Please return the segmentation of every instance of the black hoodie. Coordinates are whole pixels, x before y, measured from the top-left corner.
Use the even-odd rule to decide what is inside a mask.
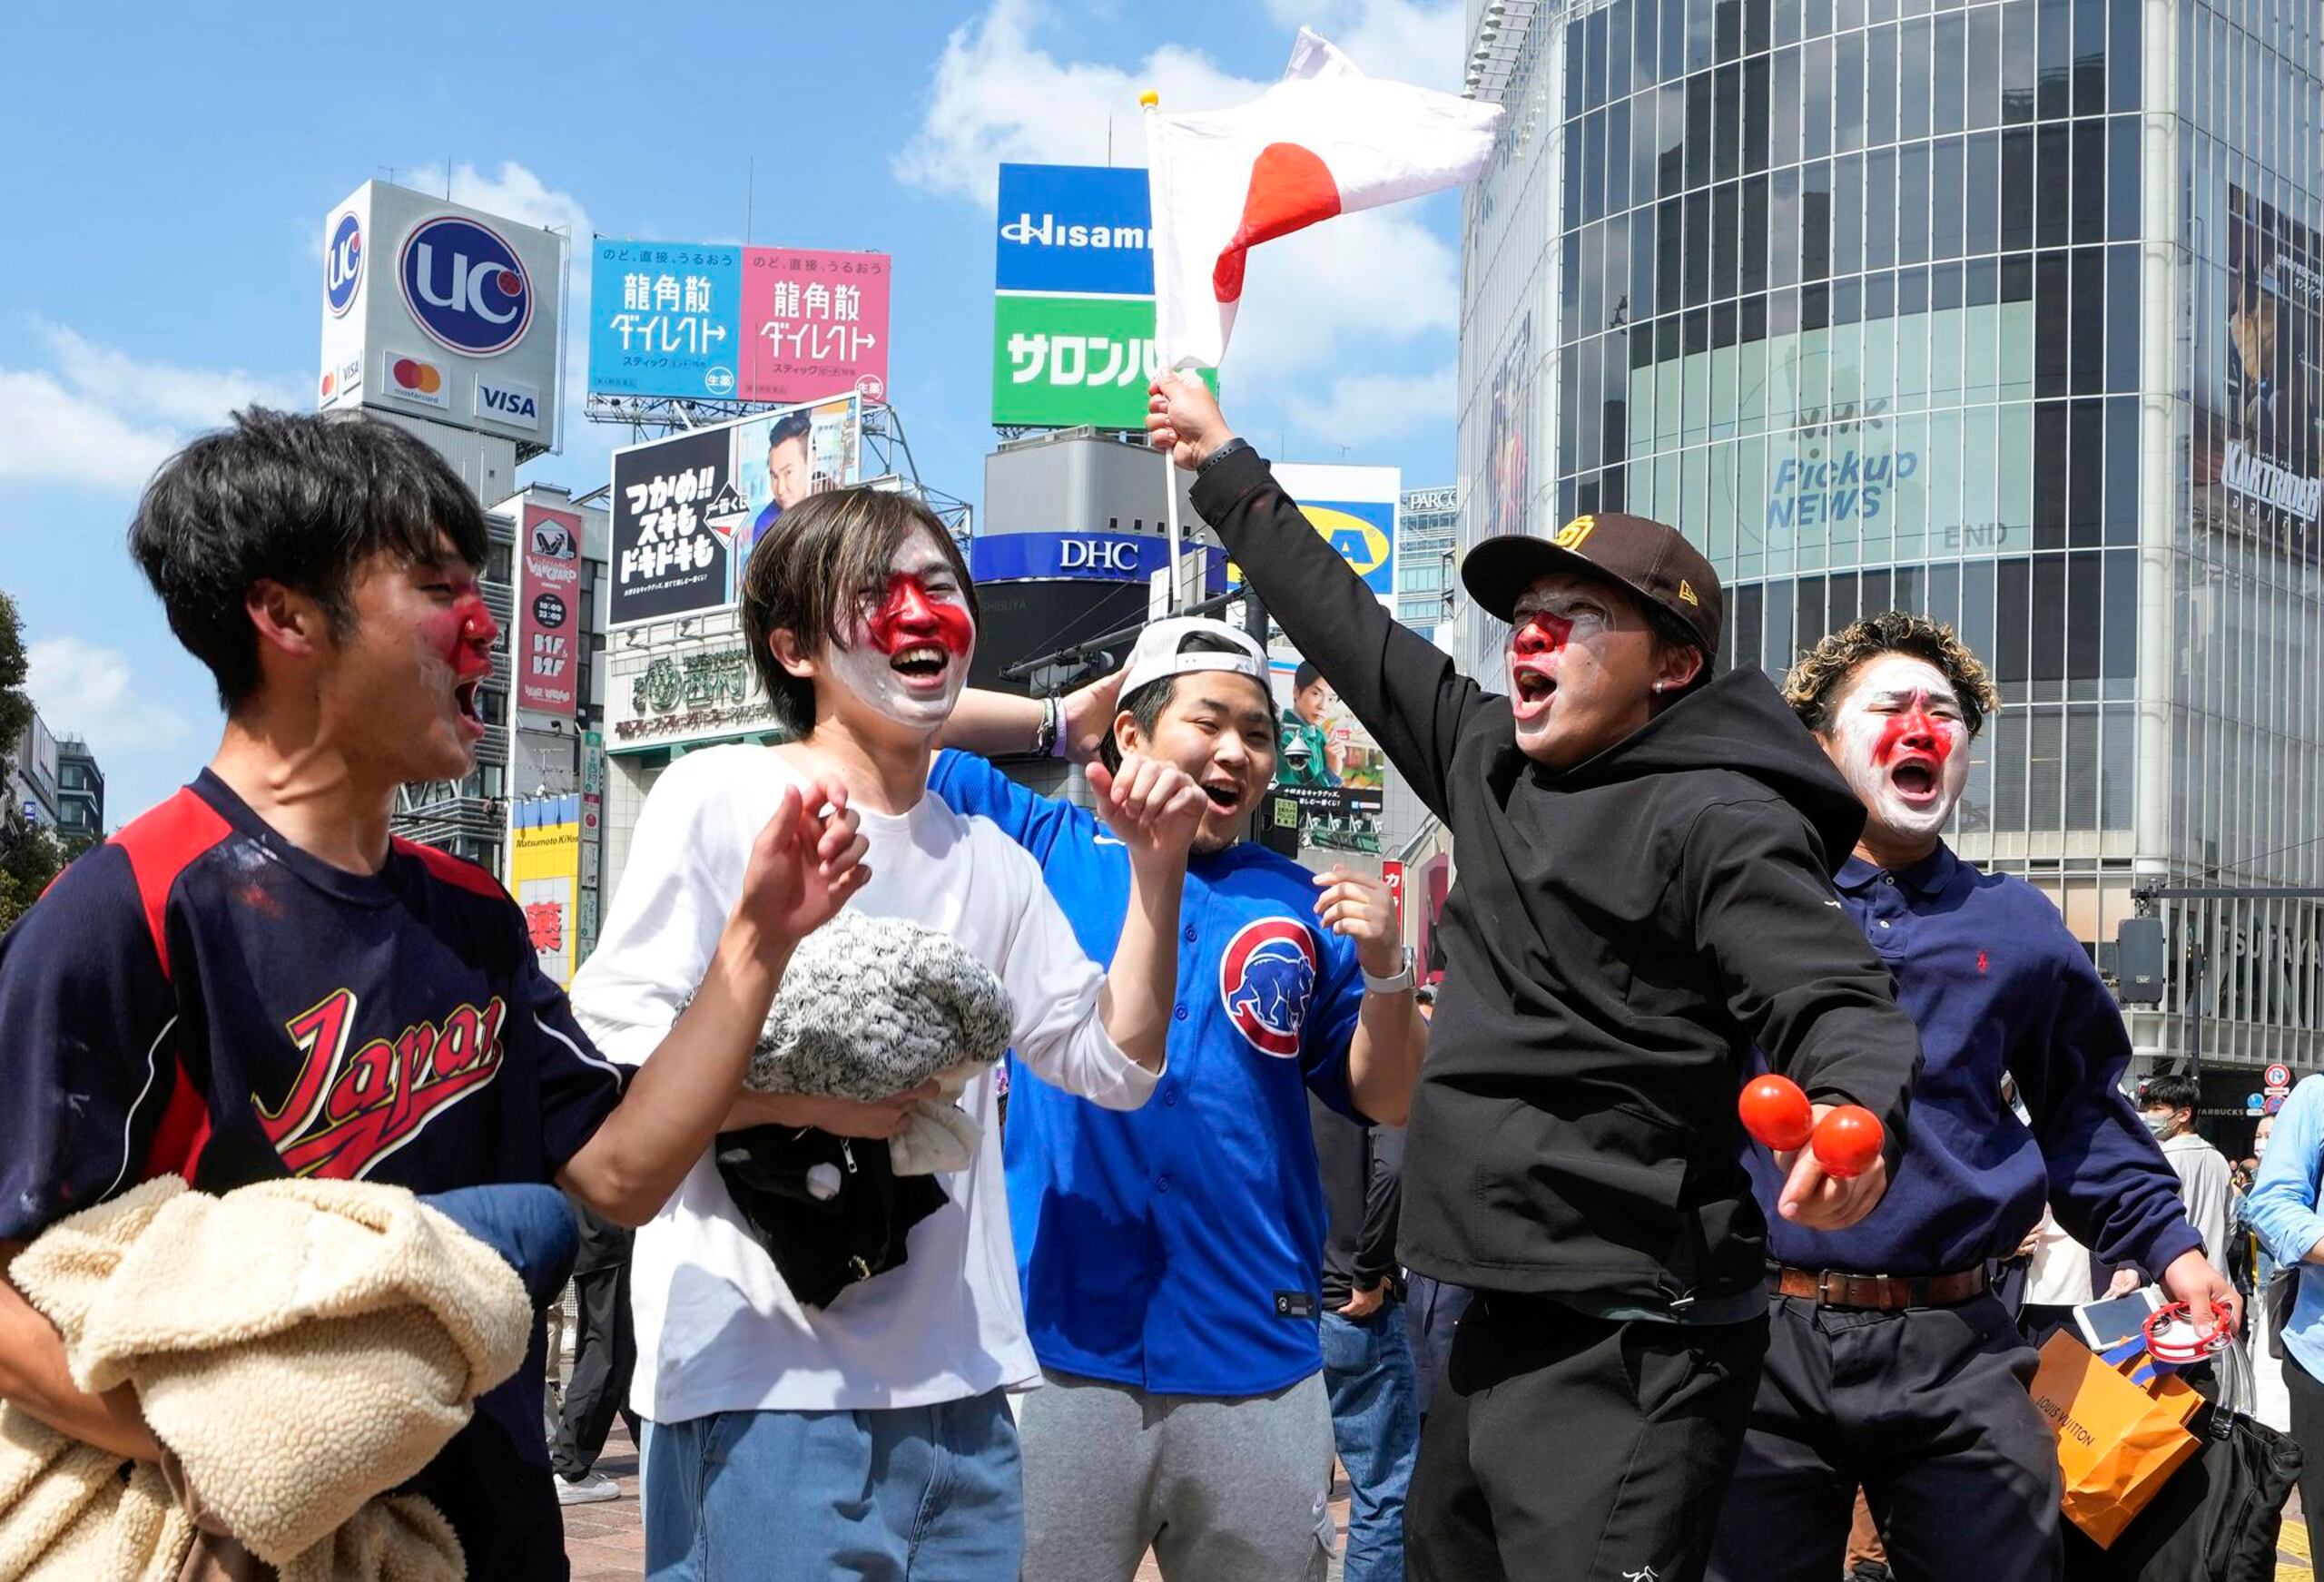
[[[1889,976],[1829,884],[1861,830],[1863,809],[1763,674],[1738,671],[1699,689],[1623,741],[1564,772],[1533,763],[1516,746],[1510,702],[1457,673],[1448,655],[1402,626],[1314,530],[1256,454],[1238,451],[1201,476],[1191,496],[1293,643],[1322,673],[1454,838],[1454,883],[1439,925],[1448,966],[1407,1135],[1400,1253],[1413,1268],[1462,1285],[1549,1295],[1599,1314],[1708,1320],[1743,1317],[1765,1272],[1765,1225],[1740,1164],[1736,1098],[1754,1043],[1816,1099],[1864,1104],[1886,1124],[1893,1163],[1920,1056],[1916,1031],[1894,1002]]]

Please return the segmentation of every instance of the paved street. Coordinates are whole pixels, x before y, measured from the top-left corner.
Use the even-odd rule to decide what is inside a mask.
[[[642,1575],[642,1517],[637,1497],[637,1457],[624,1428],[617,1422],[599,1469],[620,1481],[622,1497],[618,1501],[567,1508],[565,1513],[568,1553],[572,1559],[575,1582],[633,1582]],[[2309,1582],[2314,1574],[2307,1535],[2296,1494],[2290,1505],[2280,1548],[2276,1582]],[[2280,1427],[2284,1423],[2282,1390],[2270,1364],[2261,1371],[2262,1418]],[[1347,1509],[1346,1487],[1343,1479],[1335,1484],[1333,1512],[1344,1534]],[[1137,1575],[1137,1582],[1159,1582],[1160,1573],[1149,1557]],[[1340,1571],[1335,1557],[1330,1574],[1335,1582]]]

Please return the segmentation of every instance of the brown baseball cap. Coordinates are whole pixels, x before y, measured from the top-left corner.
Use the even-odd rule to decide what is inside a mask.
[[[1464,589],[1482,608],[1506,623],[1517,599],[1535,580],[1554,571],[1574,572],[1615,581],[1668,614],[1704,653],[1707,663],[1717,655],[1723,624],[1723,591],[1709,562],[1674,527],[1626,513],[1603,512],[1577,517],[1550,537],[1516,533],[1485,539],[1469,551],[1461,567]]]

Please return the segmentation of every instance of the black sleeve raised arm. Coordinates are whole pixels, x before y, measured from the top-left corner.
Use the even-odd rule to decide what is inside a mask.
[[[1460,731],[1477,710],[1506,704],[1456,671],[1449,655],[1394,621],[1375,594],[1316,532],[1256,452],[1241,448],[1199,476],[1191,498],[1293,644],[1332,685],[1431,811],[1450,821],[1446,781]]]

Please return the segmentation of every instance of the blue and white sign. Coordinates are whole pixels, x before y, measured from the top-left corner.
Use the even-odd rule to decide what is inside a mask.
[[[1000,166],[995,288],[1000,291],[1151,296],[1154,289],[1149,238],[1150,201],[1147,172],[1142,169],[1008,164]]]
[[[979,536],[971,543],[971,575],[978,583],[1055,579],[1146,583],[1153,573],[1166,567],[1168,558],[1167,540],[1162,536],[1112,534],[1010,533]],[[1206,580],[1215,593],[1224,588],[1224,553],[1208,549]]]
[[[497,231],[462,215],[440,215],[416,225],[403,242],[399,274],[405,303],[420,329],[444,347],[467,357],[488,357],[508,349],[523,339],[532,317],[535,296],[523,261],[512,245]]]
[[[532,385],[497,378],[482,371],[476,378],[474,417],[537,431],[541,427],[539,390]]]
[[[320,407],[387,408],[451,428],[495,435],[516,442],[518,462],[559,446],[565,337],[561,321],[569,243],[564,235],[383,182],[367,182],[327,211],[320,236],[324,261],[317,395]]]
[[[360,216],[350,210],[337,220],[329,235],[324,263],[324,278],[327,308],[334,317],[343,317],[354,304],[361,278],[363,246]]]
[[[743,249],[738,247],[599,239],[592,245],[588,387],[595,393],[730,399],[735,393],[741,358]]]

